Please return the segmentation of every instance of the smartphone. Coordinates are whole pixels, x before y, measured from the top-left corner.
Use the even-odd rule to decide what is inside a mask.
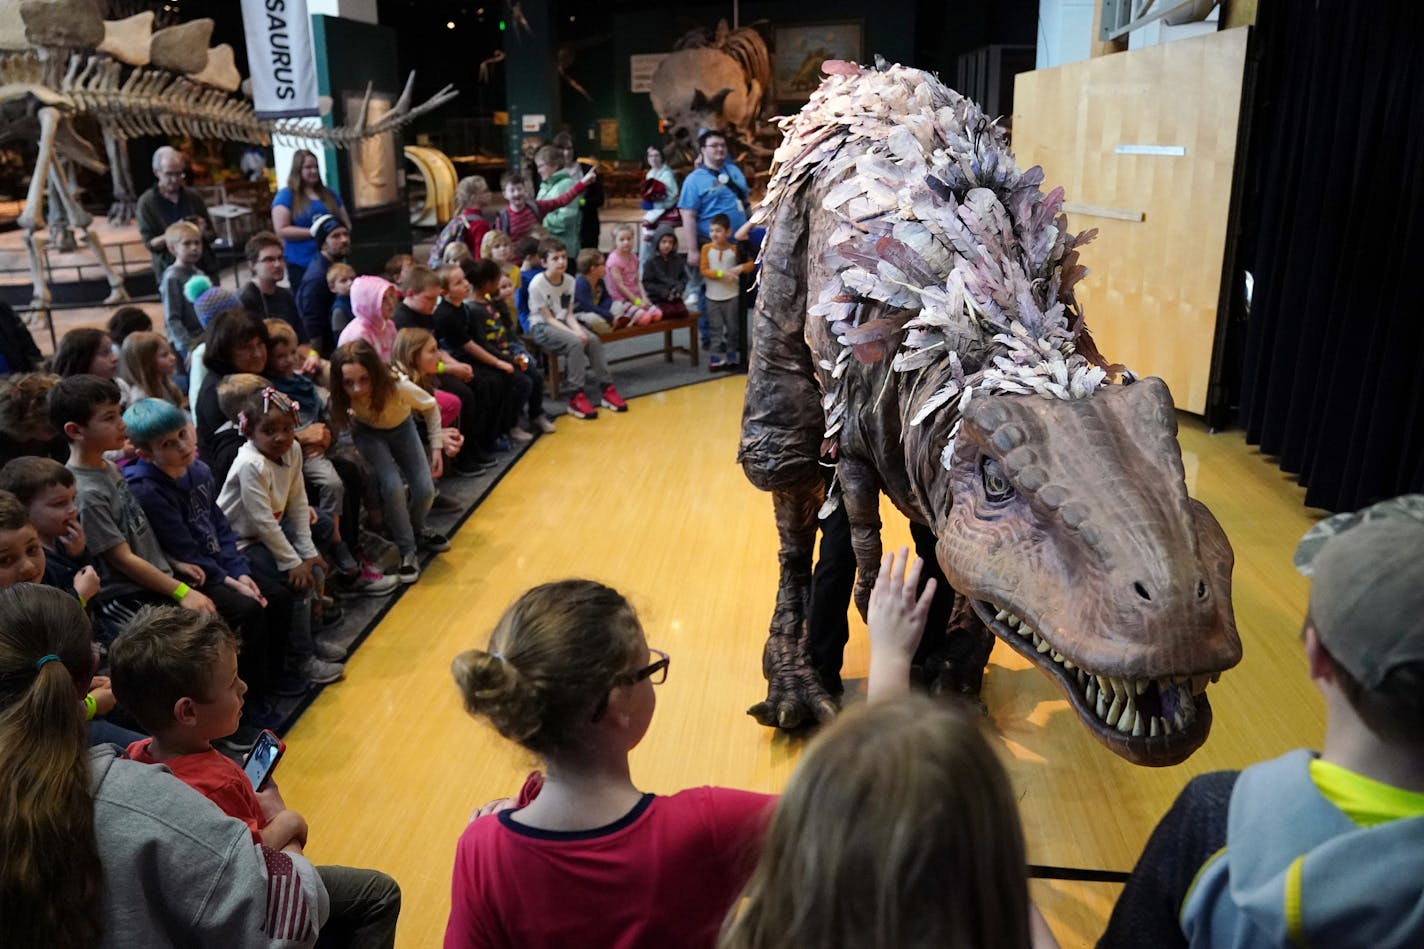
[[[244,767],[244,771],[253,786],[254,791],[260,791],[269,779],[285,749],[284,744],[272,730],[263,730],[254,744],[247,757]]]

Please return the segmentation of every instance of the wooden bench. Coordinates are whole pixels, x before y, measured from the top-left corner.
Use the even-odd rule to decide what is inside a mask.
[[[661,332],[664,337],[664,344],[661,350],[653,350],[632,355],[608,359],[609,365],[647,357],[661,352],[665,361],[671,363],[675,352],[688,355],[693,366],[699,365],[699,346],[698,315],[694,314],[687,317],[675,319],[667,319],[644,325],[632,325],[599,336],[605,346],[624,340]],[[558,356],[541,348],[532,338],[525,336],[521,338],[530,353],[542,353],[548,393],[551,398],[558,399],[560,373]],[[688,331],[688,346],[674,345],[673,332],[683,329]]]

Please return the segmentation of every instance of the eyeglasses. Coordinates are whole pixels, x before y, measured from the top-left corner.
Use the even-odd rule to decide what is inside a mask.
[[[650,648],[650,652],[658,656],[657,660],[646,666],[632,672],[622,673],[615,677],[613,687],[632,685],[645,679],[655,686],[661,684],[666,680],[670,659],[667,653]],[[606,711],[608,702],[608,694],[604,693],[592,716],[592,721],[598,721]]]
[[[632,673],[627,673],[620,677],[627,684],[634,684],[645,679],[649,680],[653,685],[661,684],[666,680],[670,659],[668,654],[660,650],[650,648],[649,651],[659,657],[656,661]]]

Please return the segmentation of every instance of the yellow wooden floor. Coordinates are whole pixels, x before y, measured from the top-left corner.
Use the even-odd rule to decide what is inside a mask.
[[[671,653],[672,664],[649,735],[632,756],[636,781],[658,793],[705,783],[777,792],[789,777],[803,743],[756,725],[743,710],[764,695],[759,662],[776,586],[776,541],[769,496],[752,489],[734,461],[744,379],[735,377],[638,399],[623,417],[604,412],[594,423],[560,419],[558,434],[539,440],[348,663],[347,680],[325,690],[287,737],[288,751],[278,775],[287,804],[306,815],[312,828],[309,852],[316,861],[378,867],[395,876],[405,893],[398,943],[404,947],[437,945],[444,930],[453,847],[473,807],[512,792],[536,762],[463,714],[448,672],[449,660],[462,649],[482,645],[499,613],[524,588],[547,580],[586,575],[617,586],[639,609],[650,643]],[[994,650],[984,696],[1020,801],[1032,862],[1128,870],[1156,821],[1191,774],[1245,764],[1321,738],[1324,712],[1306,677],[1297,636],[1308,587],[1289,565],[1294,543],[1314,519],[1293,482],[1234,433],[1212,436],[1186,418],[1181,435],[1190,487],[1220,518],[1236,549],[1235,603],[1246,659],[1211,690],[1216,727],[1204,748],[1178,768],[1151,771],[1127,765],[1089,738],[1048,680],[1006,647]],[[1099,884],[1034,884],[1034,895],[1064,946],[1091,945],[1111,909],[1118,887]],[[845,674],[863,678],[868,661],[862,627],[855,618]],[[886,505],[887,545],[909,542],[903,520]]]

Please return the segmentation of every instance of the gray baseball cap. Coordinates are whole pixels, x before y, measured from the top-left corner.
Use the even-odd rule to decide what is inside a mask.
[[[1405,663],[1424,662],[1424,494],[1400,496],[1354,512],[1327,517],[1304,535],[1295,552],[1294,563],[1301,573],[1311,578],[1310,615],[1322,643],[1336,661],[1366,688],[1377,689],[1389,673]]]

